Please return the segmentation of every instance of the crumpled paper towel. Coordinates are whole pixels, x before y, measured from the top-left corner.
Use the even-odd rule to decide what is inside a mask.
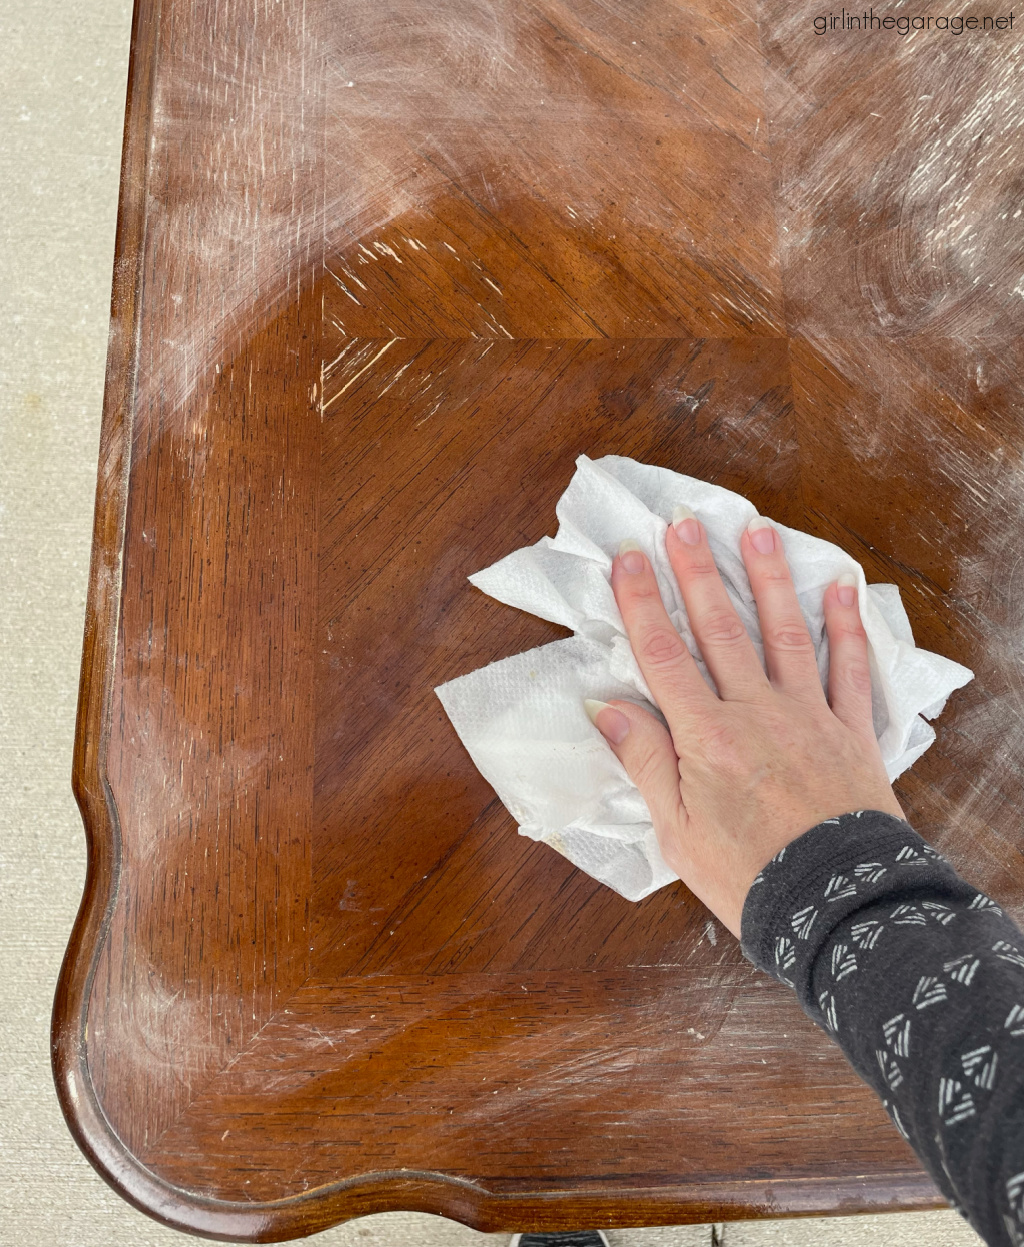
[[[725,488],[616,455],[593,461],[581,454],[573,479],[557,504],[558,532],[469,577],[473,584],[496,599],[572,629],[576,635],[492,664],[435,689],[472,759],[519,824],[520,834],[548,843],[583,870],[631,900],[639,900],[677,878],[661,857],[646,802],[583,709],[583,698],[629,700],[654,710],[654,701],[635,661],[610,585],[611,565],[622,539],[636,539],[652,562],[669,615],[708,681],[665,550],[664,537],[675,505],[689,505],[701,521],[731,600],[763,659],[757,614],[739,550],[741,534],[757,511],[749,501]],[[896,585],[866,585],[863,569],[836,545],[778,524],[802,610],[815,644],[823,683],[827,680],[828,654],[822,603],[825,587],[846,571],[857,577],[861,615],[870,645],[874,724],[890,780],[910,766],[931,744],[936,734],[924,720],[939,715],[949,694],[974,677],[961,665],[916,647]]]

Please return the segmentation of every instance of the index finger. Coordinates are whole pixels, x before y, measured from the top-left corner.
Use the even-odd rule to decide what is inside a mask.
[[[665,716],[673,733],[689,721],[700,708],[709,706],[715,699],[666,611],[651,564],[637,543],[627,539],[622,542],[618,555],[613,562],[611,583],[634,655],[653,697]]]

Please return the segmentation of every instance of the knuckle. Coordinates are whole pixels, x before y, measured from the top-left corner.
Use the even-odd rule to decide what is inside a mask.
[[[640,602],[644,602],[657,592],[657,587],[650,576],[639,575],[641,576],[618,576],[615,583],[615,595],[628,606]]]
[[[707,577],[718,576],[717,568],[713,560],[703,559],[698,559],[687,566],[685,570],[686,577],[691,580],[699,580]]]
[[[840,678],[843,684],[857,693],[871,693],[871,680],[869,667],[866,663],[858,662],[847,662],[840,668]]]
[[[645,633],[640,644],[640,656],[652,666],[657,667],[668,665],[677,661],[683,656],[685,648],[680,635],[670,628],[656,627]]]
[[[776,650],[802,653],[813,649],[813,645],[806,627],[800,622],[793,620],[783,622],[768,629],[764,637],[766,644]]]
[[[721,749],[728,750],[733,748],[735,744],[735,733],[729,725],[722,723],[715,723],[705,727],[702,736],[703,740],[708,749]]]
[[[669,836],[662,832],[659,836],[659,842],[663,858],[672,871],[681,878],[685,877],[690,866],[690,862],[677,836]]]
[[[834,653],[850,653],[855,654],[866,653],[867,645],[867,634],[859,619],[855,622],[840,625],[832,624],[828,630],[828,636],[830,647]]]
[[[654,577],[642,576],[635,578],[635,582],[628,583],[627,588],[629,597],[636,601],[644,601],[657,598],[660,602],[660,592]]]
[[[641,792],[651,787],[658,770],[659,760],[657,751],[651,747],[646,747],[635,757],[630,759],[630,772],[632,778]]]
[[[702,639],[713,644],[727,645],[740,643],[746,636],[746,632],[738,617],[733,612],[723,609],[719,609],[708,614],[701,622],[700,631]]]
[[[718,773],[735,766],[742,753],[742,748],[740,740],[732,725],[720,721],[706,725],[701,734],[700,742],[704,755]]]

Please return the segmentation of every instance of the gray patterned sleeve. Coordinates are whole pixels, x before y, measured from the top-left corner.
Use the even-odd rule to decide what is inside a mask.
[[[995,903],[960,878],[949,864],[902,820],[876,811],[862,811],[823,822],[789,845],[766,866],[749,891],[742,917],[743,951],[754,964],[794,988],[805,1011],[837,1041],[860,1076],[876,1091],[898,1130],[907,1138],[946,1197],[990,1245],[1024,1247],[1024,935]]]

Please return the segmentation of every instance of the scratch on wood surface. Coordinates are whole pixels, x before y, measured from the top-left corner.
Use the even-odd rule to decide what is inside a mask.
[[[398,339],[396,338],[389,341],[357,372],[342,386],[332,396],[323,406],[324,412],[329,407],[339,398],[391,348]]]
[[[699,185],[718,159],[706,139],[684,152],[693,177],[666,176],[685,157],[682,151],[654,153],[652,125],[664,126],[668,108],[683,112],[695,132],[725,134],[765,164],[758,105],[732,89],[697,56],[630,38],[634,8],[613,1],[587,10],[470,0],[423,8],[398,0],[358,0],[346,5],[259,5],[240,20],[232,0],[193,0],[197,15],[190,36],[167,44],[154,100],[150,165],[149,252],[171,255],[182,238],[198,239],[198,250],[165,267],[164,297],[174,310],[140,373],[140,399],[177,409],[255,315],[269,315],[317,275],[324,257],[350,256],[330,269],[355,314],[366,306],[367,287],[355,270],[404,264],[403,253],[422,257],[431,247],[420,235],[438,200],[458,187],[486,215],[505,212],[526,185],[535,201],[570,202],[571,229],[589,229],[602,246],[621,236],[627,222],[699,252],[718,232],[695,221],[719,213]],[[754,226],[738,237],[749,281],[717,296],[724,331],[736,319],[763,316],[761,257],[774,249],[771,237]],[[734,76],[757,56],[742,35],[702,17]],[[506,317],[483,305],[480,326],[467,326],[467,334],[518,335]],[[437,245],[457,267],[469,268],[475,244],[453,234]],[[605,133],[610,125],[637,137],[593,146],[581,161],[581,136]],[[491,270],[473,278],[497,300],[509,297],[505,273]],[[202,160],[195,160],[193,118],[196,108],[208,119]],[[612,72],[624,96],[622,113],[610,112],[607,77]],[[673,20],[672,5],[657,0],[646,21]],[[650,131],[652,154],[637,165],[636,144]],[[162,199],[163,187],[188,186],[188,193]],[[400,217],[413,227],[385,232]],[[627,196],[607,188],[633,185]]]

